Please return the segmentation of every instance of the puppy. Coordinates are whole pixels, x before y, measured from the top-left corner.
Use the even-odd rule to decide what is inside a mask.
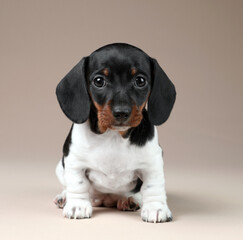
[[[120,210],[136,210],[141,208],[141,219],[147,222],[164,222],[172,220],[172,215],[167,205],[163,167],[162,150],[158,142],[158,135],[155,125],[160,125],[168,119],[174,104],[176,96],[175,88],[156,60],[150,57],[140,49],[124,43],[115,43],[100,48],[87,57],[82,58],[80,62],[70,71],[58,85],[56,89],[57,97],[62,110],[73,123],[63,148],[63,159],[57,164],[56,173],[58,178],[64,187],[64,191],[56,197],[55,202],[63,211],[64,217],[77,219],[90,218],[92,214],[92,206],[116,207]]]

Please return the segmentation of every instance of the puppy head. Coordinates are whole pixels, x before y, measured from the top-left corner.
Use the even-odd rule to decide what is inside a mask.
[[[148,114],[150,122],[154,125],[159,125],[167,120],[174,104],[176,92],[174,86],[159,65],[156,60],[151,58],[141,50],[131,45],[118,43],[120,44],[111,44],[98,49],[89,56],[82,59],[64,78],[58,85],[56,91],[58,100],[62,109],[69,119],[76,123],[82,123],[88,119],[91,106],[94,105],[97,113],[99,132],[105,132],[108,128],[120,131],[124,131],[131,127],[135,127],[139,125],[143,117],[142,111],[148,101]]]

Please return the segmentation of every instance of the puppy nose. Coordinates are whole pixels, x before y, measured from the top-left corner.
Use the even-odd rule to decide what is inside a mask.
[[[116,108],[113,110],[113,116],[117,119],[115,120],[123,121],[127,120],[129,117],[131,113],[132,112],[128,109]]]

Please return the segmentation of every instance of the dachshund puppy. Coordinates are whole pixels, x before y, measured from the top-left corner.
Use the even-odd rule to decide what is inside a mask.
[[[150,57],[140,49],[124,43],[115,43],[100,48],[87,57],[82,58],[80,62],[70,71],[58,85],[56,91],[57,97],[62,110],[73,123],[72,127],[64,144],[62,160],[57,164],[56,173],[58,178],[64,187],[64,191],[56,197],[55,202],[63,211],[64,217],[77,219],[90,218],[92,214],[92,206],[116,207],[120,210],[136,210],[141,208],[141,219],[147,222],[164,222],[172,220],[172,215],[167,205],[163,167],[162,150],[158,142],[158,135],[155,125],[160,125],[168,119],[174,104],[176,96],[175,88],[156,60]]]

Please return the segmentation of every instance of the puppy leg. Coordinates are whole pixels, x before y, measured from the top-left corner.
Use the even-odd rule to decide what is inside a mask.
[[[64,171],[64,169],[62,165],[62,160],[60,160],[57,165],[56,169],[55,173],[56,171],[56,175],[61,184],[65,187]]]
[[[90,189],[90,197],[91,203],[93,207],[98,207],[103,206],[103,202],[107,195],[107,194],[99,192],[92,187]]]
[[[111,208],[116,207],[118,199],[119,199],[119,196],[118,196],[114,194],[107,194],[104,200],[103,199],[103,204],[106,208],[107,207]]]
[[[63,190],[62,193],[56,195],[55,199],[53,200],[56,205],[60,208],[63,208],[66,202],[66,190]],[[62,164],[62,159],[58,164],[56,168],[56,175],[61,184],[63,185],[64,189],[65,189],[64,172],[64,170]]]
[[[158,151],[155,155],[151,156],[151,159],[153,159],[153,164],[150,164],[150,166],[142,171],[143,184],[141,190],[143,203],[141,211],[141,216],[143,221],[150,222],[164,222],[172,220],[172,215],[167,205],[165,187],[165,182],[164,177],[163,166],[162,151]]]
[[[103,193],[98,191],[95,189],[91,187],[90,190],[90,196],[91,202],[93,207],[98,207],[102,206],[107,207],[116,207],[117,203],[117,202],[120,197],[114,194]]]
[[[125,196],[120,196],[113,194],[107,194],[99,192],[96,190],[92,188],[90,191],[90,196],[91,202],[93,207],[98,207],[102,206],[107,207],[118,207],[116,208],[122,211],[135,211],[139,209],[141,205],[141,193],[139,193],[139,192],[135,194],[130,192],[129,193],[124,195]]]
[[[64,174],[66,189],[66,203],[63,209],[63,213],[64,217],[71,218],[79,219],[86,218],[90,218],[92,214],[92,206],[89,197],[89,188],[90,184],[88,180],[85,175],[86,168],[82,163],[78,157],[70,152],[68,156],[65,159],[65,174]]]

